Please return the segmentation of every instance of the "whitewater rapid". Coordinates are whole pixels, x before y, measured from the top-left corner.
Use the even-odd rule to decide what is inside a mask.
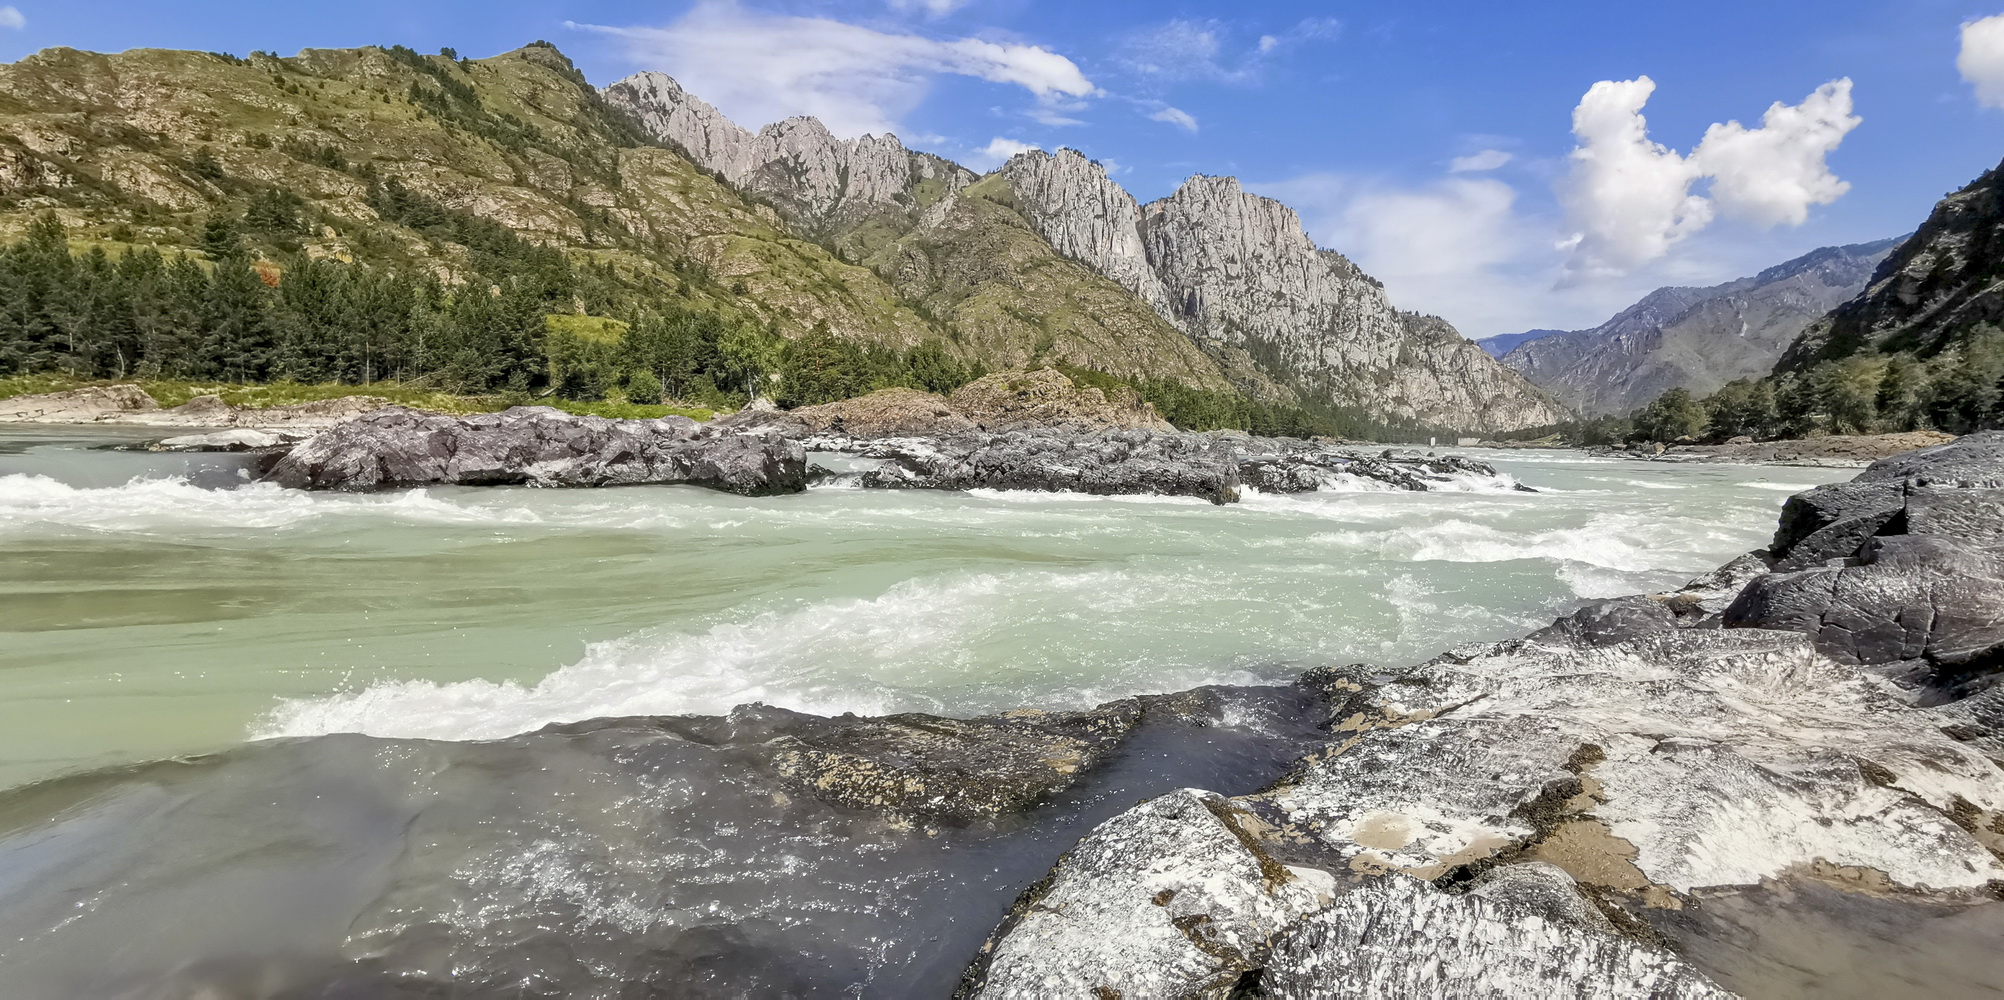
[[[1843,472],[1650,465],[1559,453],[1486,455],[1505,475],[1467,478],[1449,491],[1410,494],[1367,481],[1335,482],[1315,494],[1246,496],[1224,508],[1196,499],[978,491],[962,494],[818,488],[803,496],[751,499],[686,488],[567,490],[438,488],[359,495],[301,493],[253,483],[220,490],[156,470],[118,481],[99,453],[44,445],[0,462],[0,563],[15,613],[0,611],[1,663],[18,696],[0,707],[0,784],[88,763],[202,752],[240,740],[342,733],[478,741],[604,716],[719,714],[752,702],[821,714],[919,711],[961,716],[1020,707],[1076,708],[1135,693],[1286,680],[1321,662],[1414,662],[1455,644],[1522,634],[1583,600],[1671,587],[1763,542],[1785,495]]]

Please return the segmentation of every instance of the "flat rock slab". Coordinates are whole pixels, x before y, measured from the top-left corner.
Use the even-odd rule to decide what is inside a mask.
[[[678,416],[652,420],[619,420],[571,415],[547,407],[517,407],[501,413],[452,418],[393,406],[347,421],[303,444],[280,461],[267,478],[281,485],[305,489],[362,490],[440,485],[528,485],[570,487],[687,483],[745,495],[800,493],[806,485],[805,454],[799,444],[772,433],[715,429]]]

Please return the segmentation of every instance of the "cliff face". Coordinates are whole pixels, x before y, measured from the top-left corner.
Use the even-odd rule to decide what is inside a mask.
[[[1538,338],[1514,348],[1502,361],[1579,412],[1591,415],[1628,413],[1674,387],[1705,396],[1735,378],[1764,376],[1805,329],[1864,288],[1874,270],[1900,243],[1896,239],[1865,244],[1822,248],[1749,277],[1709,287],[1666,287],[1655,291],[1597,328]]]
[[[2004,323],[2004,164],[1939,202],[1924,224],[1883,262],[1863,292],[1805,330],[1777,365],[1777,371],[1793,370],[1867,350],[1935,353],[1980,325]]]
[[[1233,178],[1195,177],[1169,197],[1141,207],[1098,166],[1073,150],[1051,155],[1031,151],[1014,157],[1002,170],[1019,194],[1019,210],[1056,248],[1118,282],[1199,342],[1246,351],[1272,377],[1298,385],[1307,393],[1387,419],[1503,431],[1564,420],[1564,411],[1436,318],[1403,313],[1392,306],[1380,285],[1340,254],[1315,247],[1292,208],[1248,193]]]
[[[699,165],[712,170],[736,187],[773,202],[789,219],[815,235],[831,236],[869,229],[907,229],[925,208],[976,179],[972,172],[934,155],[909,151],[892,135],[837,139],[815,118],[798,117],[771,124],[753,134],[662,73],[644,72],[619,81],[603,91],[608,103],[626,112],[655,137],[677,146]],[[846,249],[860,256],[881,246],[881,232]]]
[[[1354,409],[1381,421],[1498,431],[1558,422],[1567,415],[1542,392],[1496,363],[1438,319],[1408,315],[1391,306],[1381,286],[1340,254],[1316,248],[1291,208],[1247,193],[1231,178],[1195,177],[1173,196],[1143,207],[1095,163],[1074,151],[1020,153],[997,172],[1004,185],[989,192],[986,205],[958,205],[930,212],[974,181],[973,174],[938,158],[907,151],[891,137],[834,138],[812,119],[792,119],[751,134],[660,74],[641,74],[607,88],[607,100],[732,183],[775,202],[785,212],[936,309],[1009,300],[1008,309],[980,309],[986,329],[1014,325],[1047,332],[1037,343],[1079,343],[1073,336],[1095,325],[1093,358],[1117,358],[1128,371],[1191,370],[1189,344],[1170,351],[1159,335],[1166,323],[1212,360],[1201,377],[1176,375],[1190,384],[1209,385],[1222,378],[1267,395],[1287,385],[1304,399]],[[1048,280],[1075,262],[1139,301],[1114,306],[1089,280]],[[1041,254],[1020,242],[1017,229],[1039,238]],[[977,258],[1003,244],[1012,249],[977,267]],[[1078,311],[1089,300],[1100,319],[1081,322]],[[1033,258],[1045,280],[1025,282]],[[1136,304],[1160,322],[1135,320]]]

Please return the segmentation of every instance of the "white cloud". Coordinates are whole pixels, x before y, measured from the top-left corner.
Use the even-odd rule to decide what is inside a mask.
[[[1037,145],[1003,137],[995,137],[987,146],[973,151],[967,158],[970,164],[983,171],[995,169],[1017,154],[1040,149]]]
[[[774,15],[744,9],[731,0],[703,0],[676,22],[660,28],[572,25],[622,38],[635,62],[664,71],[744,125],[754,127],[795,115],[813,115],[839,136],[887,132],[925,96],[931,78],[943,74],[963,75],[1026,88],[1045,107],[1100,94],[1071,59],[1040,46],[1000,43],[974,38],[941,39],[879,31],[826,18]]]
[[[900,11],[920,11],[931,17],[942,17],[968,5],[971,0],[888,0],[889,6]]]
[[[1974,86],[1977,100],[1986,106],[2004,108],[2004,14],[1966,22],[1960,29],[1960,49],[1956,64],[1963,79]]]
[[[1193,133],[1197,132],[1199,127],[1197,120],[1186,112],[1172,106],[1165,106],[1148,115],[1149,119],[1170,124]]]
[[[1852,82],[1847,78],[1824,84],[1797,106],[1775,103],[1765,112],[1760,129],[1747,129],[1736,121],[1711,125],[1691,159],[1702,173],[1713,178],[1709,196],[1723,215],[1764,226],[1787,225],[1798,226],[1807,221],[1809,206],[1832,204],[1851,188],[1828,169],[1827,158],[1863,120],[1852,112]]]
[[[1844,78],[1824,85],[1798,105],[1773,104],[1757,130],[1732,122],[1713,125],[1688,157],[1651,140],[1642,110],[1656,86],[1647,76],[1628,81],[1602,81],[1591,87],[1574,112],[1573,125],[1578,144],[1571,156],[1573,169],[1559,192],[1576,229],[1561,245],[1571,251],[1573,278],[1623,273],[1666,255],[1672,246],[1708,226],[1718,214],[1761,226],[1804,223],[1810,206],[1832,203],[1849,189],[1828,170],[1826,158],[1862,120],[1852,114],[1851,82]],[[1711,177],[1709,196],[1693,192],[1694,183]]]
[[[1262,54],[1270,53],[1274,50],[1279,47],[1281,43],[1280,39],[1272,35],[1264,35],[1259,38],[1257,49]]]
[[[16,8],[12,6],[0,7],[0,28],[16,30],[25,29],[27,22],[25,16]]]
[[[1450,173],[1488,172],[1498,169],[1514,160],[1513,154],[1495,149],[1485,149],[1476,153],[1453,159],[1450,164]]]

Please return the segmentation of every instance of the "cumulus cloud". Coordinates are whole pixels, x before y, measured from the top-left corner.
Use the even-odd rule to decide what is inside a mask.
[[[1573,125],[1577,145],[1561,196],[1576,229],[1563,245],[1573,253],[1569,268],[1577,275],[1622,273],[1658,258],[1721,215],[1763,227],[1806,222],[1809,206],[1834,202],[1850,187],[1830,172],[1825,159],[1862,120],[1852,113],[1851,82],[1844,78],[1824,85],[1798,105],[1773,104],[1757,130],[1734,121],[1711,126],[1697,148],[1687,156],[1651,140],[1642,110],[1656,86],[1647,76],[1627,81],[1602,81],[1591,87],[1574,112]],[[1693,192],[1694,184],[1710,178],[1708,193]]]
[[[887,132],[925,96],[931,79],[942,74],[961,75],[1026,88],[1042,106],[1059,106],[1100,92],[1071,59],[1043,47],[970,38],[939,39],[878,30],[821,17],[773,15],[744,9],[731,0],[705,0],[667,27],[571,26],[621,38],[635,62],[661,70],[750,128],[795,115],[814,115],[840,136]]]
[[[1512,153],[1494,149],[1485,149],[1476,153],[1455,158],[1450,162],[1450,172],[1457,173],[1485,172],[1495,170],[1510,163],[1514,158]]]
[[[1193,116],[1175,107],[1166,105],[1161,108],[1149,114],[1148,118],[1155,121],[1167,123],[1194,133],[1198,131],[1198,122]]]
[[[1003,137],[995,137],[987,146],[976,150],[967,158],[972,165],[982,170],[991,170],[1001,165],[1017,154],[1040,149],[1037,145]]]
[[[1978,102],[1991,107],[2004,108],[2004,14],[1966,22],[1960,32],[1961,45],[1956,64],[1963,79],[1973,85]]]
[[[24,15],[16,8],[12,6],[0,7],[0,28],[16,30],[24,29],[27,23]]]
[[[942,17],[968,5],[971,0],[888,0],[889,5],[896,10],[921,12],[931,17]]]

